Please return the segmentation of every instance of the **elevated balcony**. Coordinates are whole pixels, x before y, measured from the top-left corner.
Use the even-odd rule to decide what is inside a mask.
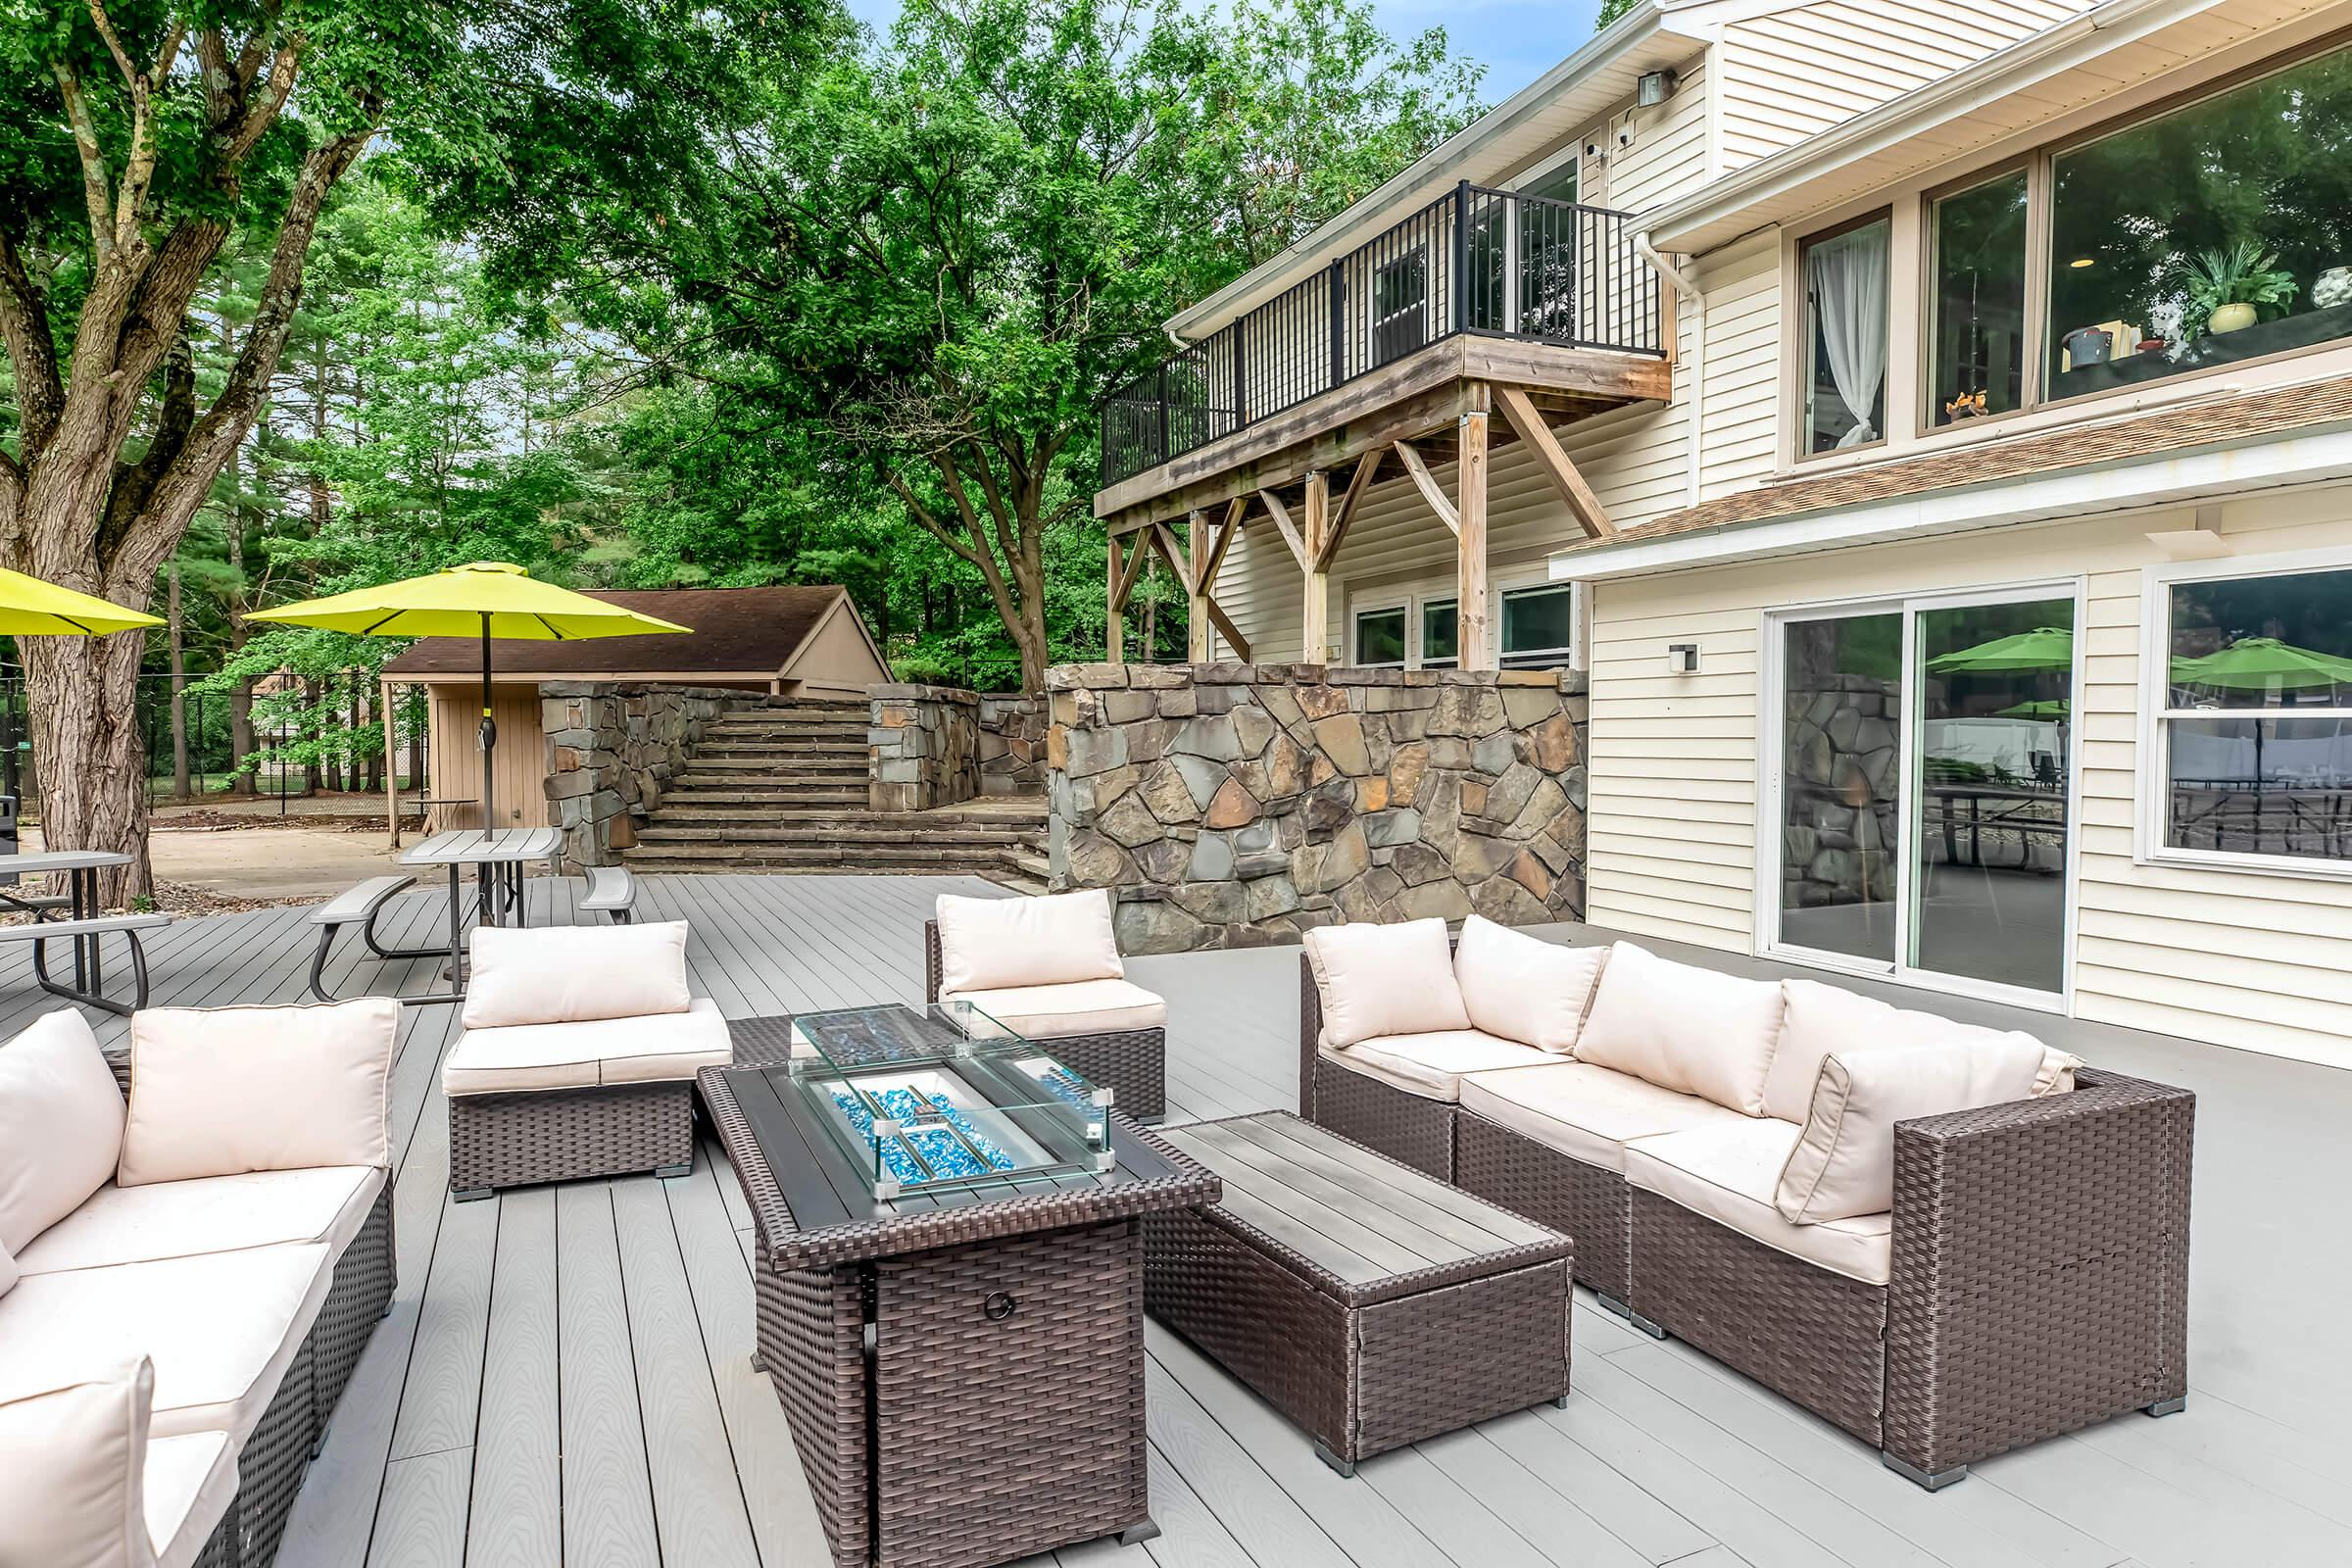
[[[1580,526],[1594,536],[1611,532],[1607,516],[1551,433],[1552,426],[1620,406],[1669,397],[1672,330],[1660,275],[1636,250],[1629,214],[1464,184],[1116,392],[1103,406],[1101,490],[1094,509],[1112,533],[1109,637],[1117,649],[1121,609],[1148,549],[1158,549],[1192,593],[1195,653],[1204,659],[1210,622],[1247,658],[1247,643],[1218,612],[1210,590],[1232,537],[1254,513],[1272,520],[1305,574],[1306,652],[1319,662],[1323,577],[1361,497],[1389,471],[1415,484],[1461,545],[1463,649],[1481,648],[1485,596],[1485,477],[1489,413],[1505,416],[1495,438],[1527,441]],[[1427,471],[1439,453],[1458,461],[1456,494],[1448,499]],[[1326,474],[1345,464],[1354,466],[1335,511]],[[1192,535],[1181,547],[1170,525],[1183,520]]]

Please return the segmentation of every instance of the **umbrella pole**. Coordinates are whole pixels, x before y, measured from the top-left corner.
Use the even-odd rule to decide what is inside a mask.
[[[483,760],[483,776],[481,793],[483,824],[486,833],[494,829],[494,764],[497,734],[493,712],[490,613],[481,613],[481,715],[478,732],[479,745]],[[477,923],[494,923],[490,886],[494,873],[490,863],[485,861],[477,867]]]

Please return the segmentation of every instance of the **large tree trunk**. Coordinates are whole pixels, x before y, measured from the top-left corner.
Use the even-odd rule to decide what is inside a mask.
[[[174,800],[184,802],[192,798],[185,688],[184,625],[179,564],[173,559],[168,569],[168,615],[171,685],[170,710],[172,748]]]
[[[25,671],[33,754],[41,768],[43,847],[105,850],[132,855],[131,864],[98,872],[99,898],[104,906],[120,906],[154,890],[145,851],[148,820],[147,760],[136,707],[137,676],[146,641],[142,632],[123,632],[101,637],[27,637],[18,641]]]

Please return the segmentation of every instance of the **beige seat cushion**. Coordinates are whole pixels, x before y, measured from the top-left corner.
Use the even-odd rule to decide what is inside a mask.
[[[1594,1064],[1554,1060],[1544,1065],[1476,1073],[1461,1080],[1459,1102],[1464,1109],[1580,1161],[1622,1173],[1627,1142],[1727,1120],[1744,1122],[1750,1119],[1701,1098],[1665,1090],[1634,1076]]]
[[[1777,1185],[1775,1200],[1780,1214],[1791,1223],[1809,1225],[1890,1209],[1893,1196],[1895,1123],[2031,1098],[2044,1058],[2041,1043],[2022,1034],[1993,1035],[1978,1030],[1985,1039],[1929,1040],[1838,1050],[1824,1059],[1807,1121]]]
[[[464,1030],[442,1063],[443,1092],[450,1097],[495,1093],[532,1092],[692,1078],[703,1065],[728,1065],[733,1055],[726,1021],[713,1001],[696,998],[684,1011],[634,1017]]]
[[[1625,1175],[1630,1185],[1656,1194],[1767,1246],[1838,1273],[1878,1286],[1889,1279],[1891,1214],[1880,1213],[1804,1226],[1788,1223],[1775,1208],[1774,1198],[1780,1175],[1801,1130],[1794,1124],[1774,1118],[1743,1117],[1630,1142],[1626,1149]]]
[[[14,1257],[4,1247],[0,1247],[0,1297],[4,1297],[16,1283],[20,1276],[20,1271]]]
[[[530,928],[476,926],[470,938],[467,988],[460,1022],[467,1030],[682,1013],[690,1006],[685,956],[689,932],[685,921]]]
[[[1420,1098],[1448,1102],[1457,1102],[1464,1075],[1557,1061],[1548,1053],[1471,1028],[1378,1037],[1323,1053],[1337,1063]]]
[[[1301,944],[1319,994],[1323,1021],[1320,1041],[1340,1049],[1377,1037],[1464,1031],[1472,1028],[1454,973],[1447,932],[1443,919],[1432,918],[1390,924],[1354,922],[1306,931]]]
[[[1008,989],[1124,977],[1124,968],[1117,947],[1110,895],[1105,889],[1031,898],[980,899],[941,895],[934,906],[941,947],[941,994]]]
[[[126,1187],[109,1184],[33,1243],[18,1261],[23,1274],[31,1275],[151,1261],[272,1245],[321,1243],[340,1253],[360,1232],[387,1181],[387,1172],[371,1166],[343,1166],[248,1173]]]
[[[1764,1114],[1764,1084],[1782,1026],[1784,1002],[1780,982],[1750,981],[1664,959],[1631,943],[1615,943],[1576,1048],[1577,1058],[1628,1072],[1665,1089],[1693,1094],[1753,1117]]]
[[[1571,948],[1527,935],[1472,914],[1464,922],[1454,956],[1455,975],[1471,1026],[1489,1033],[1562,1054],[1572,1052],[1609,950],[1605,947]]]
[[[327,1246],[271,1247],[25,1277],[0,1302],[0,1399],[62,1375],[84,1375],[133,1347],[154,1362],[155,1389],[152,1430],[157,1437],[223,1430],[240,1442],[251,1435],[315,1321],[331,1282],[334,1253]]]
[[[388,1079],[397,1040],[400,1005],[390,998],[367,998],[334,1004],[143,1009],[130,1020],[132,1086],[117,1179],[122,1187],[253,1171],[363,1165],[389,1169]]]
[[[1036,1040],[1164,1027],[1167,1011],[1163,999],[1125,979],[1099,979],[1059,984],[943,994],[942,1003],[965,1002],[978,1010],[966,1027],[976,1038],[1009,1034]]]
[[[222,1432],[207,1432],[149,1440],[143,1477],[145,1522],[158,1568],[191,1568],[234,1498],[239,1483],[236,1446]]]
[[[1885,1002],[1842,988],[1803,979],[1783,981],[1786,1003],[1783,1029],[1765,1084],[1766,1114],[1802,1124],[1810,1115],[1823,1059],[1836,1051],[1932,1040],[1964,1043],[2011,1038],[2033,1040],[2030,1035],[1964,1024],[1932,1012],[1899,1009]],[[2033,1095],[2071,1091],[2081,1058],[2034,1041],[2043,1054]]]
[[[122,1145],[125,1112],[122,1094],[85,1019],[72,1006],[39,1017],[0,1049],[0,1249],[21,1252],[36,1236],[75,1208],[112,1176]]]

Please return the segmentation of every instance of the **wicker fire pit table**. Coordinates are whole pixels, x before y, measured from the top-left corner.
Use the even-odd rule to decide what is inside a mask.
[[[1215,1200],[1217,1178],[1154,1142],[1045,1050],[1015,1038],[974,1039],[955,1006],[888,1006],[733,1022],[736,1066],[703,1068],[698,1084],[750,1204],[759,1232],[756,1359],[781,1399],[837,1565],[974,1568],[1110,1535],[1133,1542],[1152,1537],[1146,1466],[1142,1216]]]

